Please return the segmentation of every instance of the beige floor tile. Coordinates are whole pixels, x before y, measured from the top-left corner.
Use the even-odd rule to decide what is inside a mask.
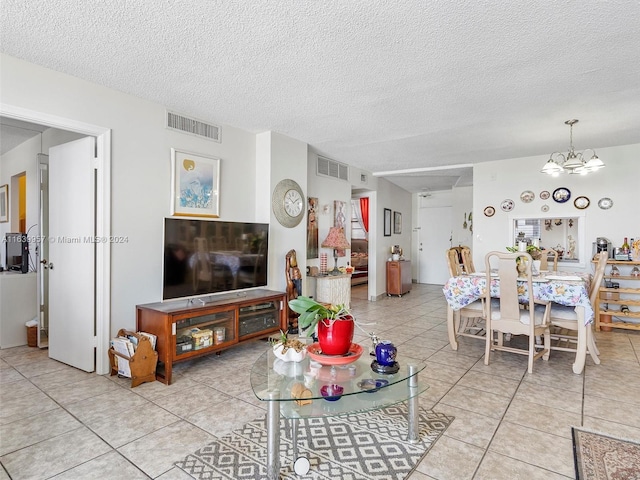
[[[25,379],[25,377],[12,367],[8,365],[8,368],[4,368],[0,369],[0,385],[2,385],[4,390],[6,387],[6,385]]]
[[[462,377],[458,383],[458,385],[508,397],[512,397],[521,382],[517,380],[475,372],[469,372]]]
[[[612,422],[606,420],[585,415],[583,421],[583,427],[590,430],[610,435],[611,436],[631,440],[640,443],[640,428],[618,423]]]
[[[28,378],[35,376],[67,369],[72,368],[60,362],[48,358],[44,358],[40,360],[22,363],[13,366],[14,368],[24,376]]]
[[[564,480],[574,477],[561,475],[543,468],[538,467],[491,451],[489,451],[483,459],[473,480]]]
[[[0,412],[0,425],[7,424],[25,418],[55,409],[59,407],[56,403],[43,393],[39,391],[27,396],[5,401],[2,401]]]
[[[186,418],[192,414],[207,408],[211,408],[231,399],[231,397],[207,386],[199,386],[188,390],[182,391],[154,400],[157,405],[182,418]]]
[[[215,437],[184,421],[179,421],[143,437],[118,449],[119,452],[136,465],[148,475],[154,478],[172,469],[174,463],[183,459],[187,454],[195,452],[196,450],[213,441]]]
[[[102,376],[93,376],[91,378],[70,384],[56,386],[48,390],[47,394],[57,402],[64,406],[94,397],[103,393],[110,391],[118,391],[122,388]]]
[[[96,458],[53,477],[52,478],[56,480],[118,479],[137,480],[144,480],[150,478],[142,472],[118,453],[113,450]]]
[[[184,419],[203,429],[203,430],[219,437],[226,435],[235,430],[240,428],[248,422],[264,416],[266,411],[249,403],[238,401],[234,401],[233,408],[220,409],[213,411],[210,409],[205,409],[189,415]]]
[[[442,436],[431,449],[419,464],[416,470],[438,480],[463,480],[472,479],[475,471],[483,456],[485,450],[447,436]]]
[[[489,447],[490,451],[536,466],[540,467],[565,476],[572,476],[574,470],[572,440],[566,438],[503,421],[499,427]]]
[[[513,399],[505,415],[504,420],[519,425],[539,430],[556,435],[571,439],[571,426],[580,426],[582,419],[580,413],[573,413],[553,408],[537,403],[530,402],[520,397]]]
[[[11,423],[0,426],[0,455],[4,455],[76,429],[82,426],[75,418],[61,408],[57,408],[38,414],[29,416]]]
[[[574,392],[551,386],[532,383],[532,382],[525,383],[523,382],[518,389],[514,398],[528,401],[549,407],[575,413],[580,413],[582,409],[582,397],[581,393]]]
[[[501,420],[476,413],[463,409],[440,403],[434,407],[434,411],[455,417],[453,422],[449,426],[443,435],[474,445],[481,448],[486,449],[490,442]]]
[[[143,405],[153,405],[152,402],[124,388],[111,390],[91,398],[91,401],[84,400],[66,405],[65,408],[82,422],[87,422],[91,420],[96,420],[105,417],[115,418],[123,411]]]
[[[27,479],[31,480],[44,479],[65,471],[106,453],[110,450],[107,444],[85,427],[74,430],[4,456],[0,458],[12,479],[17,480]]]
[[[193,477],[177,467],[175,467],[156,478],[156,480],[193,480]]]
[[[624,424],[632,426],[636,428],[640,428],[640,414],[638,414],[638,407],[635,405],[622,403],[613,398],[597,397],[585,394],[584,399],[584,415],[610,421],[616,423]]]
[[[180,418],[153,404],[148,405],[144,405],[121,411],[114,415],[102,416],[91,419],[84,422],[89,428],[97,434],[113,448],[117,448],[142,437],[150,433],[177,422]]]
[[[6,402],[39,393],[41,391],[27,379],[23,377],[18,381],[14,382],[9,385],[3,387],[0,391],[0,402]]]
[[[88,373],[78,369],[71,368],[69,369],[64,369],[51,373],[31,377],[30,380],[42,390],[46,392],[50,389],[55,387],[78,382],[84,380],[90,379],[96,376],[94,373]]]
[[[431,378],[454,384],[455,383],[466,374],[468,370],[466,369],[454,366],[440,364],[427,360],[425,369],[419,375],[428,379]]]
[[[494,418],[501,418],[509,405],[510,398],[483,391],[456,385],[441,399],[440,403],[467,410]]]

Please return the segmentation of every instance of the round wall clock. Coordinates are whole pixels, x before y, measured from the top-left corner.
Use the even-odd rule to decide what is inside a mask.
[[[555,189],[552,196],[557,203],[563,203],[567,202],[570,198],[571,197],[571,193],[569,189],[563,187]]]
[[[274,189],[272,197],[272,209],[276,218],[280,224],[288,228],[292,228],[299,224],[304,216],[304,195],[299,185],[294,181],[290,179],[284,179],[278,183]]]

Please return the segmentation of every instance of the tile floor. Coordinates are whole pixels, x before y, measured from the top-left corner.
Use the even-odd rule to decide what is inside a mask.
[[[446,305],[439,285],[414,285],[412,292],[402,298],[384,298],[376,302],[366,301],[366,286],[354,288],[352,307],[360,323],[378,322],[364,328],[396,343],[401,362],[409,357],[427,362],[420,378],[431,386],[420,398],[421,405],[456,417],[454,421],[409,479],[551,479],[574,478],[570,425],[578,425],[640,441],[640,332],[618,331],[596,334],[602,362],[598,367],[588,358],[585,374],[576,375],[571,372],[572,354],[554,351],[549,362],[536,361],[533,375],[526,374],[526,357],[502,352],[492,355],[490,366],[483,365],[484,342],[463,337],[457,353],[449,348],[446,329]],[[130,390],[127,380],[85,373],[47,358],[47,351],[24,347],[0,350],[0,479],[190,479],[172,463],[216,438],[263,414],[265,405],[255,399],[245,372],[267,345],[261,340],[222,353],[176,365],[172,386],[153,381]],[[358,333],[356,341],[369,345],[365,333]]]

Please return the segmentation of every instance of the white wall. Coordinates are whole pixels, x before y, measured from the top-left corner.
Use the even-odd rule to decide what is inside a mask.
[[[638,159],[640,155],[640,144],[599,149],[595,146],[599,157],[607,164],[605,168],[585,176],[567,174],[557,177],[551,177],[539,171],[549,157],[539,156],[480,163],[474,167],[474,187],[473,192],[474,212],[474,234],[473,249],[475,266],[483,265],[486,253],[492,250],[503,250],[513,242],[509,239],[509,216],[520,215],[534,215],[554,217],[571,217],[584,212],[587,255],[591,256],[591,245],[597,237],[603,236],[609,238],[615,246],[620,246],[624,237],[640,238],[640,211],[638,199]],[[571,199],[565,203],[557,203],[551,198],[545,201],[539,199],[539,193],[544,190],[551,192],[560,187],[567,187],[571,192]],[[579,196],[587,196],[592,203],[586,210],[577,210],[572,201]],[[502,211],[499,206],[505,198],[515,200],[515,208],[510,214]],[[527,189],[537,194],[535,200],[527,204],[520,201],[520,194]],[[608,210],[601,210],[596,203],[603,197],[610,197],[615,204]],[[486,206],[493,206],[497,213],[492,217],[487,217],[482,213]],[[591,266],[587,263],[583,269],[567,264],[565,270],[590,271]],[[549,211],[543,214],[541,207],[545,204],[549,205]]]
[[[112,305],[111,331],[114,335],[119,328],[135,328],[135,305],[160,300],[162,283],[162,240],[163,218],[170,215],[170,147],[221,158],[220,219],[232,221],[264,221],[263,216],[257,218],[256,173],[256,135],[233,127],[222,126],[222,144],[165,129],[165,107],[38,66],[3,54],[1,58],[0,82],[1,100],[4,104],[75,120],[112,129],[112,202],[111,206],[112,236],[127,236],[130,242],[111,246],[112,269],[111,273]],[[216,124],[215,118],[206,119]]]

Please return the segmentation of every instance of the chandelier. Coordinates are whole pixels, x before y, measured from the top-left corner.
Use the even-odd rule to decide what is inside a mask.
[[[580,174],[584,175],[597,170],[605,166],[605,165],[597,156],[593,149],[588,149],[584,152],[575,152],[573,144],[573,125],[578,123],[578,119],[566,120],[564,123],[570,126],[570,147],[569,152],[565,155],[559,152],[552,153],[540,173],[545,173],[553,176],[557,176],[561,173]],[[590,151],[594,154],[589,160],[585,160],[585,152]]]

